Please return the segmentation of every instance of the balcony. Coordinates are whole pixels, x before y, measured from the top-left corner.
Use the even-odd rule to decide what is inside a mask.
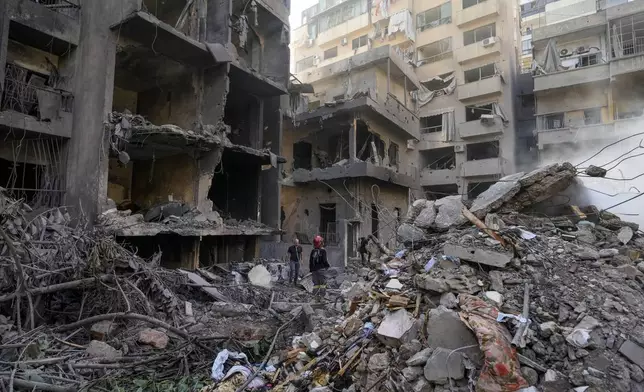
[[[369,13],[365,13],[324,31],[319,33],[316,39],[316,45],[320,46],[328,42],[339,39],[350,33],[364,28],[370,26],[369,21]]]
[[[501,119],[495,117],[490,124],[485,124],[480,121],[471,121],[463,123],[458,125],[458,131],[461,138],[465,139],[484,136],[491,136],[503,134],[504,130],[504,125]]]
[[[477,22],[489,17],[495,17],[499,15],[499,5],[497,0],[487,0],[485,1],[457,12],[455,18],[455,22],[458,27],[463,27],[469,24]]]
[[[494,55],[500,55],[501,51],[501,45],[502,43],[500,37],[493,37],[463,47],[455,51],[455,57],[459,64],[463,64],[482,57]]]
[[[395,168],[376,165],[370,162],[358,161],[343,165],[336,165],[326,168],[315,168],[311,170],[298,169],[293,172],[293,181],[296,183],[305,183],[321,181],[326,181],[338,179],[368,177],[393,183],[408,188],[415,188],[418,181],[418,169],[412,166]]]
[[[71,138],[71,132],[73,97],[70,92],[46,86],[46,79],[31,73],[25,69],[8,63],[5,70],[4,89],[0,98],[0,127],[5,127],[11,129],[21,129],[56,136]]]
[[[572,128],[569,127],[565,128],[541,130],[537,130],[537,144],[539,149],[543,149],[544,146],[554,144],[567,143],[585,140],[603,140],[618,136],[615,131],[616,126],[612,124],[594,124],[592,125],[584,125]]]
[[[75,18],[79,17],[80,5],[78,1],[62,0],[29,0],[32,2],[39,4],[44,7],[55,12]]]
[[[644,37],[636,37],[633,44],[629,47],[624,49],[622,54],[623,55],[612,59],[610,63],[610,76],[616,76],[644,70]]]
[[[606,28],[607,20],[605,11],[599,11],[599,12],[584,16],[537,28],[532,31],[532,40],[536,47],[544,46],[550,38],[557,38],[565,40],[565,38],[561,36],[573,33],[583,32],[574,36],[578,39],[582,37],[589,37],[596,34],[606,33]],[[541,45],[536,43],[542,41]]]
[[[503,83],[500,76],[493,76],[476,82],[468,83],[457,87],[458,99],[462,101],[480,97],[492,95],[501,93],[503,89]]]
[[[289,23],[289,15],[290,11],[288,6],[284,0],[258,0],[259,4],[268,11],[272,13],[284,23],[287,24]]]
[[[388,16],[385,17],[382,12],[378,12],[378,16],[376,13],[377,7],[373,7],[371,11],[372,15],[371,19],[373,24],[374,24],[382,20],[389,19],[390,16],[396,14],[396,13],[406,9],[409,10],[413,10],[414,7],[413,0],[398,0],[398,1],[390,3],[388,12]]]
[[[458,177],[456,169],[446,169],[438,170],[426,169],[422,169],[420,177],[420,185],[424,187],[425,186],[455,184],[457,183],[457,177]]]
[[[499,175],[503,173],[502,166],[501,158],[487,158],[489,159],[484,159],[468,161],[464,162],[461,167],[461,177],[473,177],[486,176]]]
[[[595,65],[580,67],[575,69],[538,76],[534,76],[534,91],[539,91],[569,87],[575,85],[600,81],[610,79],[610,73],[609,64],[604,63]]]

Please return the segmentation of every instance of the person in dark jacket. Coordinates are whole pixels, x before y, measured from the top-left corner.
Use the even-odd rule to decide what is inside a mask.
[[[289,283],[291,283],[296,286],[299,275],[300,265],[302,258],[303,249],[299,244],[299,239],[295,238],[292,245],[288,248],[287,252],[289,256],[289,267],[290,265],[289,274]]]
[[[369,238],[367,237],[361,237],[360,240],[359,248],[359,252],[361,256],[362,264],[368,266],[368,263],[370,263],[371,253],[367,248],[367,246],[369,242]]]
[[[328,262],[326,249],[323,246],[323,238],[319,235],[314,238],[313,244],[314,248],[311,252],[309,260],[309,268],[312,275],[312,279],[314,287],[314,293],[319,300],[324,297],[326,293],[326,271],[330,266]]]

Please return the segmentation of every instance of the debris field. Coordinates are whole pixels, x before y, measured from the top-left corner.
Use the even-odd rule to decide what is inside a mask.
[[[381,254],[365,265],[355,258],[344,271],[328,270],[330,288],[324,298],[313,297],[310,279],[305,276],[300,287],[286,286],[287,266],[278,260],[262,260],[190,271],[160,268],[158,255],[146,261],[116,242],[100,225],[91,229],[70,220],[63,210],[33,211],[20,201],[0,196],[0,390],[66,391],[97,390],[147,390],[174,382],[169,390],[221,391],[264,390],[287,391],[403,391],[426,392],[467,391],[495,392],[526,391],[644,391],[644,295],[644,262],[640,259],[644,243],[638,227],[594,206],[559,205],[556,214],[541,214],[541,207],[575,182],[576,169],[567,162],[505,177],[469,203],[456,196],[413,202],[397,231],[400,248],[392,251],[378,243]]]

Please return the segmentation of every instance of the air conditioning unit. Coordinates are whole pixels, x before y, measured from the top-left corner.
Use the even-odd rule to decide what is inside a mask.
[[[488,114],[483,114],[482,116],[481,114],[480,120],[481,124],[488,125],[493,125],[494,123],[494,115]]]
[[[491,38],[487,38],[482,41],[482,45],[485,47],[488,47],[493,45],[497,42],[497,38],[495,37],[489,37]]]
[[[465,146],[463,145],[455,145],[454,147],[454,151],[458,153],[466,152],[465,151]]]
[[[342,37],[341,44],[342,46],[346,46],[348,44],[348,40],[345,36],[343,39]]]
[[[307,48],[308,46],[310,48],[314,46],[314,39],[308,39],[307,42]]]
[[[586,53],[589,52],[590,48],[588,47],[581,46],[577,48],[577,53],[580,54]]]

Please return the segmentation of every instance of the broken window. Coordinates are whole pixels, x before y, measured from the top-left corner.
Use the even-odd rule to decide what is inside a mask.
[[[367,45],[368,43],[368,37],[367,35],[363,35],[363,36],[356,38],[352,40],[352,49],[355,50]]]
[[[525,55],[530,55],[532,52],[532,41],[531,36],[525,39],[522,39],[522,54]]]
[[[598,64],[599,62],[600,56],[599,58],[599,53],[595,53],[586,55],[579,56],[579,58],[578,67],[582,67],[594,65]]]
[[[365,123],[361,121],[357,121],[358,128],[356,138],[357,146],[361,147],[357,152],[357,158],[363,161],[370,161],[376,164],[380,164],[384,158],[385,144],[383,140],[377,135],[369,131]]]
[[[534,94],[526,94],[520,96],[521,100],[521,106],[524,108],[533,107],[534,105]]]
[[[496,182],[479,182],[475,183],[469,183],[468,186],[467,191],[468,199],[473,199],[477,197],[482,193],[492,186]]]
[[[499,141],[495,140],[495,141],[468,144],[466,147],[467,151],[467,161],[476,160],[486,159],[493,158],[498,158],[500,155],[500,150]]]
[[[300,169],[311,170],[312,166],[311,162],[312,154],[312,145],[307,142],[298,142],[293,144],[293,169]]]
[[[496,35],[496,28],[494,23],[488,25],[477,28],[463,33],[463,40],[465,46],[478,42],[482,41],[488,38],[495,37]]]
[[[397,166],[399,162],[399,147],[396,143],[392,142],[390,142],[388,150],[389,161],[391,166]]]
[[[564,128],[564,114],[562,113],[556,113],[558,114],[553,114],[545,116],[545,122],[546,128],[544,129],[557,129]]]
[[[443,39],[418,48],[417,53],[417,66],[437,62],[442,60],[452,58],[452,37],[448,37]]]
[[[455,151],[453,147],[446,147],[444,148],[432,149],[422,153],[422,157],[424,158],[425,166],[427,169],[434,170],[440,170],[453,169],[455,166]]]
[[[468,70],[464,71],[464,79],[465,83],[470,83],[482,80],[488,78],[495,76],[495,64],[491,63],[483,66]]]
[[[336,203],[324,203],[319,205],[320,209],[320,225],[319,229],[322,236],[327,244],[334,245],[338,243],[338,236],[336,212]]]
[[[52,76],[38,73],[8,62],[5,69],[5,85],[1,95],[0,110],[11,110],[36,117],[42,121],[50,121],[59,119],[59,110],[67,112],[71,112],[73,101],[71,93],[60,90],[56,85],[58,81]]]
[[[425,134],[427,133],[442,132],[442,117],[444,117],[441,114],[437,115],[423,117],[420,118],[420,131]]]
[[[458,195],[458,184],[445,184],[443,185],[436,185],[423,187],[423,192],[426,199],[431,200],[435,200],[440,199],[446,196]]]
[[[447,2],[439,6],[422,12],[417,15],[417,28],[421,31],[442,25],[451,23],[452,19],[451,17],[452,15],[451,2]]]
[[[485,1],[487,0],[463,0],[462,3],[462,8],[465,9],[476,5]]]
[[[476,105],[466,106],[465,111],[466,109],[466,122],[472,121],[476,121],[480,119],[482,115],[486,114],[489,115],[493,113],[493,109],[494,103],[488,103],[490,104]]]
[[[317,56],[311,56],[297,62],[296,63],[296,72],[300,72],[313,67],[315,66],[315,57]]]
[[[330,49],[324,51],[323,58],[325,60],[337,57],[337,46]]]
[[[601,108],[590,108],[592,109],[588,109],[584,110],[584,124],[587,125],[600,124],[601,122]]]
[[[612,55],[615,58],[637,54],[644,53],[644,13],[639,13],[616,20],[612,22],[609,30]]]

